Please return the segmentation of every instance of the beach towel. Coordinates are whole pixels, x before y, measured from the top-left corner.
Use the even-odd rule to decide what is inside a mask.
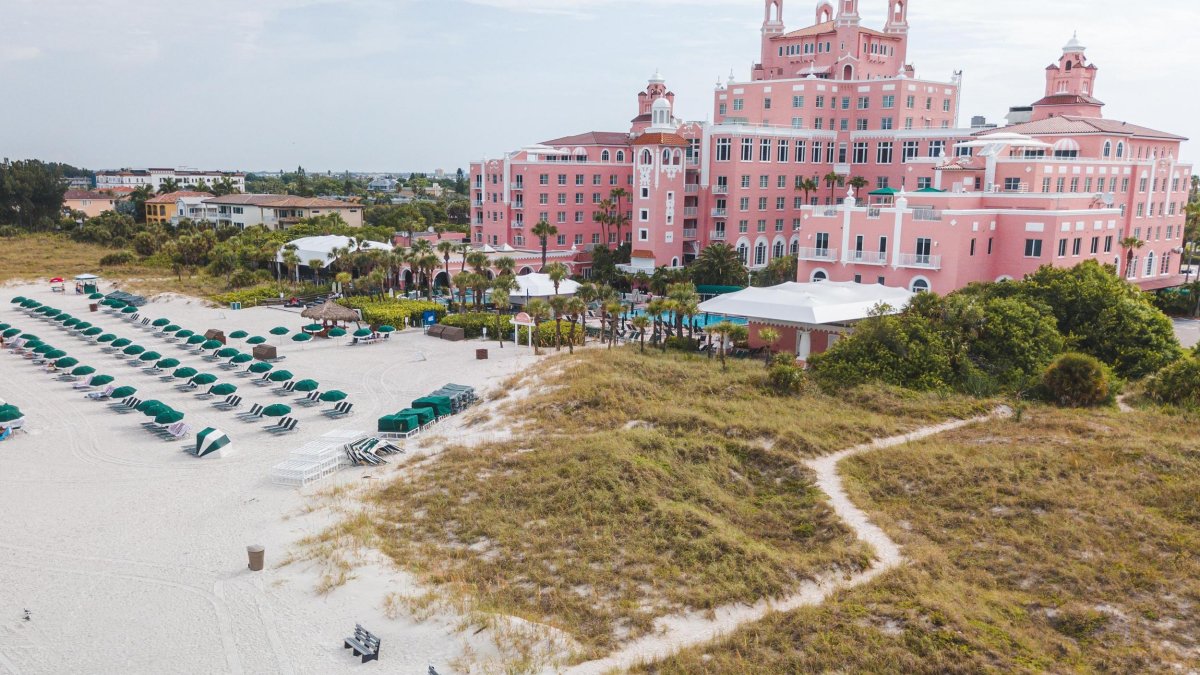
[[[4,428],[0,433],[0,441],[3,441],[9,438],[12,434],[12,428]]]

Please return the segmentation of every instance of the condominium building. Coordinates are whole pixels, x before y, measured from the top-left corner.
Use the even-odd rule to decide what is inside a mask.
[[[203,206],[216,209],[216,224],[244,228],[256,225],[263,225],[270,229],[285,229],[303,219],[333,213],[337,213],[350,227],[361,227],[363,223],[363,207],[359,204],[326,199],[267,194],[233,194],[204,200]]]
[[[210,186],[227,179],[237,191],[245,191],[245,174],[238,172],[204,171],[185,169],[151,168],[147,169],[125,169],[117,171],[109,171],[97,172],[96,179],[97,189],[122,187],[135,188],[145,185],[157,192],[166,180],[174,180],[180,188],[187,188],[203,185]]]

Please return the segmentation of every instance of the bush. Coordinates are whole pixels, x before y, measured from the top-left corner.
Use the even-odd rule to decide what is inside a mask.
[[[800,394],[806,391],[808,384],[808,377],[803,368],[797,365],[793,356],[789,354],[779,354],[774,357],[768,370],[768,382],[772,389],[782,394]]]
[[[265,300],[279,298],[281,287],[274,283],[267,283],[257,286],[215,295],[212,297],[213,301],[222,304],[229,304],[235,302],[240,302],[244,308],[252,307]],[[330,289],[329,285],[315,286],[308,283],[301,286],[283,290],[284,296],[308,296],[328,293]],[[261,278],[261,271],[252,273],[253,282]]]
[[[537,337],[538,345],[543,348],[553,348],[556,343],[555,322],[552,320],[541,323],[538,327]],[[562,346],[567,347],[571,337],[572,325],[571,321],[561,320]],[[581,326],[576,325],[574,329],[574,344],[578,346],[583,343],[584,332]],[[519,342],[523,345],[528,343],[529,327],[519,327]]]
[[[1067,353],[1058,357],[1046,370],[1042,379],[1042,386],[1045,397],[1061,406],[1070,407],[1090,407],[1111,402],[1113,395],[1112,377],[1107,367],[1097,359],[1089,355],[1077,353]]]
[[[239,269],[232,274],[229,279],[229,285],[233,288],[244,288],[255,285],[258,281],[257,275],[253,271],[244,269]]]
[[[23,232],[14,226],[10,225],[0,226],[0,238],[9,238],[19,236]]]
[[[666,348],[676,350],[687,352],[694,352],[698,350],[699,346],[698,341],[690,338],[677,336],[667,337],[665,343]]]
[[[1155,402],[1191,407],[1200,406],[1200,360],[1193,356],[1187,356],[1165,367],[1147,382],[1146,393]]]
[[[100,267],[111,267],[129,265],[135,263],[138,259],[136,255],[129,251],[119,251],[105,255],[99,261]]]
[[[378,299],[365,296],[352,296],[339,301],[342,305],[362,311],[364,320],[374,325],[391,325],[398,328],[408,325],[410,319],[419,324],[424,311],[434,311],[440,323],[448,313],[446,307],[438,303],[418,300],[396,299]]]
[[[870,318],[859,323],[852,335],[840,340],[829,351],[811,356],[809,360],[815,380],[827,391],[835,391],[874,381],[919,390],[947,389],[956,378],[951,363],[951,350],[943,335],[927,318],[914,314]]]
[[[476,312],[470,313],[448,315],[438,323],[445,325],[462,328],[467,338],[477,338],[482,336],[485,327],[490,337],[495,338],[497,330],[497,317],[494,313]],[[512,318],[508,315],[501,315],[499,319],[500,325],[500,330],[506,338],[510,338],[513,330]]]

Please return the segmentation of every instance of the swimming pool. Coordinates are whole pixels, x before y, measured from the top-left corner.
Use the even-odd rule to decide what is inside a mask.
[[[709,314],[702,313],[692,317],[692,321],[697,329],[703,329],[710,325],[726,320],[738,325],[748,325],[748,320],[738,317],[725,317],[721,315]],[[675,316],[674,312],[667,312],[659,316],[661,319],[671,326],[675,325]],[[639,316],[643,316],[647,314],[643,309],[634,310],[632,314],[627,314],[626,317]]]

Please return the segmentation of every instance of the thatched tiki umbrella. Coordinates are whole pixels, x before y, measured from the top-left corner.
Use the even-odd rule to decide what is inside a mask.
[[[360,320],[359,316],[354,310],[340,305],[332,301],[326,301],[324,304],[304,310],[301,314],[302,317],[321,322],[327,329],[319,334],[324,338],[330,326],[342,323],[355,322],[356,326]]]

